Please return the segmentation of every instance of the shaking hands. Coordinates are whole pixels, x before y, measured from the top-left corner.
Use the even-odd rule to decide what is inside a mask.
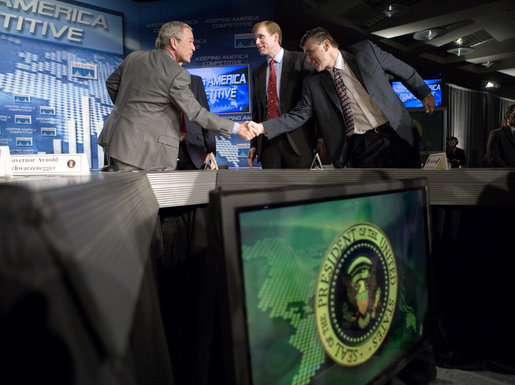
[[[245,121],[239,125],[237,130],[237,134],[245,140],[248,141],[261,134],[266,134],[266,131],[261,123],[256,123],[252,121]]]

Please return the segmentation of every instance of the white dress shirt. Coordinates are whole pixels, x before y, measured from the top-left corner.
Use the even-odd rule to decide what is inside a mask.
[[[372,99],[352,71],[350,67],[345,61],[340,51],[334,67],[340,70],[343,81],[347,89],[347,94],[350,100],[351,108],[355,125],[354,130],[354,134],[362,134],[374,128],[376,128],[388,122],[386,116]],[[333,71],[329,71],[333,79],[334,81],[334,75]]]

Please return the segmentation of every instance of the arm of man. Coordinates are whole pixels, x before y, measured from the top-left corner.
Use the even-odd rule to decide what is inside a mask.
[[[106,81],[106,87],[111,100],[113,104],[116,102],[116,98],[118,93],[119,86],[120,86],[123,69],[125,65],[125,61],[123,61],[108,78]]]
[[[384,51],[372,42],[368,41],[377,59],[381,64],[383,71],[391,74],[398,78],[418,99],[422,101],[424,107],[427,113],[433,114],[435,103],[435,99],[429,88],[425,83],[422,77],[417,73],[415,69],[386,51]]]
[[[303,82],[303,89],[301,98],[294,108],[287,113],[283,114],[279,117],[263,122],[264,129],[269,140],[272,139],[282,134],[293,131],[307,122],[313,117],[312,97],[309,85],[307,82],[309,77]]]
[[[188,119],[204,128],[224,137],[228,139],[235,130],[237,124],[230,120],[222,118],[208,111],[197,101],[190,88],[190,76],[188,72],[181,68],[177,75],[173,80],[168,91],[171,101],[177,106],[179,110],[183,112]]]

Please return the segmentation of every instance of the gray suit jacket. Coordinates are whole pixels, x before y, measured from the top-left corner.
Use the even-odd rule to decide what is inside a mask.
[[[104,148],[107,155],[123,162],[143,169],[160,168],[175,168],[178,154],[181,112],[190,120],[227,138],[232,132],[234,123],[209,112],[198,103],[190,89],[190,74],[174,61],[165,50],[149,50],[147,51],[137,51],[130,54],[107,79],[106,84],[110,97],[114,104],[112,112],[105,124],[97,143]]]
[[[343,57],[366,90],[388,119],[391,125],[402,138],[412,145],[414,142],[412,120],[404,105],[394,92],[384,72],[389,73],[400,79],[403,83],[417,98],[421,99],[429,94],[430,90],[423,80],[413,68],[378,47],[366,39],[341,51]],[[313,116],[319,133],[324,139],[332,163],[336,166],[345,165],[349,156],[344,148],[345,140],[345,123],[342,110],[331,75],[327,70],[309,75],[304,81],[302,98],[294,109],[278,118],[263,123],[270,139],[282,133],[293,131]]]
[[[204,161],[207,154],[210,153],[216,154],[216,140],[214,132],[204,129],[199,125],[189,120],[186,120],[187,135],[183,142],[190,157],[195,166],[199,169],[204,165]],[[209,111],[208,101],[201,77],[191,75],[191,83],[190,87],[194,95],[201,105]]]
[[[281,113],[289,112],[297,103],[302,95],[302,84],[307,75],[314,71],[314,67],[306,61],[306,57],[303,53],[284,50],[279,98]],[[253,101],[252,120],[256,122],[262,122],[266,120],[267,110],[266,79],[267,62],[266,61],[253,71]],[[316,134],[312,122],[308,122],[294,131],[286,133],[289,143],[296,154],[300,156],[306,156],[311,160],[313,157],[313,150],[316,144]],[[257,148],[258,159],[260,160],[262,151],[267,142],[263,140],[263,136],[260,136],[252,140],[251,146]]]

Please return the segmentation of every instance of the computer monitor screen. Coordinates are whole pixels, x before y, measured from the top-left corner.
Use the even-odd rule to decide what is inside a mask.
[[[423,106],[422,102],[413,95],[402,83],[398,81],[392,82],[392,86],[395,92],[407,108],[422,108]],[[431,90],[431,92],[435,98],[435,107],[439,107],[442,106],[442,79],[428,79],[424,81],[428,86]]]
[[[293,187],[265,190],[231,192],[220,190],[212,192],[210,204],[214,214],[213,224],[218,230],[211,243],[223,271],[219,287],[222,324],[226,326],[222,339],[227,342],[221,347],[227,372],[225,384],[342,384],[363,385],[383,383],[402,367],[426,341],[430,330],[430,296],[428,271],[429,237],[427,186],[424,178],[362,185]]]
[[[231,66],[217,66],[191,67],[185,68],[191,75],[195,75],[202,78],[208,101],[211,113],[250,113],[249,86],[250,82],[248,65],[233,65]]]

